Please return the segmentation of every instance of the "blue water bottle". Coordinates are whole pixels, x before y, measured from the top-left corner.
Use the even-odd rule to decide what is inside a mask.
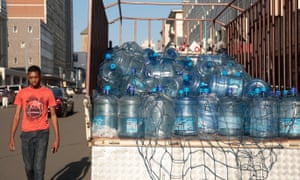
[[[244,110],[245,106],[243,101],[241,98],[233,96],[232,93],[232,89],[228,89],[226,95],[220,99],[218,115],[218,133],[221,135],[231,137],[239,137],[243,135],[243,127],[244,121],[243,123],[244,117]]]
[[[254,90],[254,94],[252,99],[251,99],[249,107],[250,121],[250,136],[257,138],[273,138],[278,136],[278,100],[275,98],[268,97],[267,94],[266,88],[262,87],[263,88],[257,88]]]
[[[109,137],[117,135],[113,133],[116,132],[117,128],[117,123],[118,119],[117,112],[118,105],[117,102],[118,100],[116,96],[110,94],[111,88],[110,86],[105,86],[103,89],[103,95],[98,94],[94,99],[93,97],[93,116],[92,129],[92,133],[93,137],[100,137],[98,136],[105,137]]]
[[[173,99],[167,96],[162,93],[163,89],[159,86],[157,86],[152,92],[156,94],[151,96],[150,96],[144,101],[148,103],[144,105],[144,111],[145,133],[145,137],[148,138],[162,139],[167,138],[171,138],[174,132],[175,111]]]
[[[279,129],[279,133],[281,137],[295,138],[299,138],[300,136],[300,98],[297,94],[296,88],[292,88],[290,91],[290,96],[287,91],[284,91],[282,100],[280,101],[279,110],[279,121],[280,125]]]
[[[198,98],[197,97],[198,103],[197,109],[198,115],[197,113],[198,119],[198,130],[200,134],[210,134],[215,133],[217,132],[218,124],[217,117],[218,111],[217,106],[218,108],[218,101],[219,101],[218,97],[213,94],[209,94],[209,89],[207,88],[200,88],[199,91],[200,94]]]
[[[176,114],[175,127],[175,134],[180,135],[185,135],[183,136],[190,135],[197,135],[198,133],[198,128],[197,109],[197,102],[195,98],[189,96],[189,88],[184,88],[184,90],[179,90],[178,96],[175,100],[175,110]]]
[[[142,112],[142,106],[141,97],[137,96],[134,95],[135,91],[133,86],[128,87],[128,95],[124,96],[121,97],[118,102],[118,117],[119,121],[118,124],[118,128],[119,136],[122,137],[133,137],[131,138],[143,137],[144,133],[143,119]]]

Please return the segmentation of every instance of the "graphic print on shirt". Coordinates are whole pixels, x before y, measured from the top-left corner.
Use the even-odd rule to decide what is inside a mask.
[[[44,102],[43,98],[38,99],[38,98],[34,96],[31,96],[27,99],[26,104],[26,109],[25,107],[26,114],[29,120],[33,120],[37,119],[41,117],[44,109]]]

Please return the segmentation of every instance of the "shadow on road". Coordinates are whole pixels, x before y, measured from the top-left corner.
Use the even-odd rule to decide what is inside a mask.
[[[80,161],[72,162],[68,164],[54,175],[51,179],[52,180],[82,180],[86,175],[90,167],[91,163],[89,158],[87,157],[83,157]]]

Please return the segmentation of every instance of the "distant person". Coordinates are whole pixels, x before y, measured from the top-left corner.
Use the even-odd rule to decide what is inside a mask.
[[[5,87],[2,94],[2,108],[7,108],[8,106],[8,100],[9,92],[7,88]]]
[[[21,139],[22,145],[21,149],[27,177],[28,180],[43,180],[44,178],[46,160],[47,154],[49,135],[48,112],[48,108],[50,109],[51,117],[54,131],[55,135],[55,139],[52,148],[52,153],[56,153],[58,150],[60,141],[59,132],[59,127],[57,117],[55,111],[55,99],[53,94],[51,90],[46,87],[41,86],[41,69],[37,66],[33,65],[28,68],[28,73],[27,75],[29,83],[29,86],[20,90],[17,95],[14,103],[16,106],[15,114],[12,121],[9,143],[9,150],[14,152],[15,148],[15,141],[14,137],[19,124],[21,109],[23,113]]]

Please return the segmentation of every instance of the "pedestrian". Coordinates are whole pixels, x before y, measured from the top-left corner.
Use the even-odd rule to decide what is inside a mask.
[[[27,75],[29,83],[29,86],[20,90],[17,94],[14,103],[16,106],[15,114],[12,121],[9,143],[9,150],[14,152],[15,148],[15,141],[14,137],[19,124],[21,111],[21,109],[23,113],[22,124],[22,131],[20,136],[21,140],[21,147],[25,170],[28,180],[43,180],[44,178],[45,169],[48,145],[49,135],[48,112],[48,108],[50,109],[51,117],[54,131],[55,135],[55,139],[52,148],[52,153],[56,153],[58,150],[60,141],[59,132],[59,127],[57,117],[55,111],[55,99],[53,93],[50,89],[46,87],[41,85],[41,69],[37,66],[33,65],[28,68],[28,73]]]
[[[5,87],[2,93],[2,108],[7,108],[8,106],[8,100],[9,92],[7,88]]]

